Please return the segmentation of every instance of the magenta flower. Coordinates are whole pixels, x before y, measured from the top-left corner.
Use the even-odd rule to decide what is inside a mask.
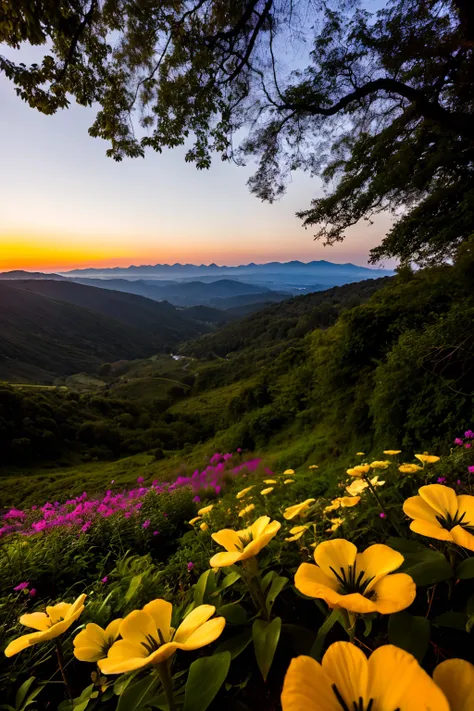
[[[195,567],[193,562],[188,562],[187,567],[188,572],[192,570]]]
[[[382,511],[379,515],[379,516],[381,519],[385,519],[386,518],[386,514],[383,512]]]
[[[144,482],[144,478],[143,476],[139,476],[136,481],[140,484]]]
[[[470,473],[474,473],[474,466],[468,466],[468,472]]]
[[[108,576],[104,576],[101,580],[102,585],[103,584],[106,584],[108,581]]]
[[[193,503],[194,502],[198,503],[201,502],[201,500],[200,496],[196,495],[193,499]]]
[[[149,519],[148,519],[143,522],[142,526],[144,529],[148,528],[151,522]]]
[[[29,582],[22,582],[12,589],[15,590],[13,591],[19,592],[29,587]]]
[[[31,597],[35,597],[36,595],[36,590],[37,589],[33,588],[29,591],[29,596]]]
[[[438,477],[437,479],[437,483],[441,484],[445,484],[447,480],[446,481],[446,477]]]
[[[474,439],[474,432],[471,430],[467,430],[464,434],[466,438],[472,439],[473,437]]]
[[[454,439],[454,444],[459,446],[463,445],[463,440],[458,437]]]
[[[467,449],[470,449],[471,447],[471,443],[467,443],[463,446]]]
[[[159,535],[159,531],[154,531],[153,534],[153,536],[155,536]]]

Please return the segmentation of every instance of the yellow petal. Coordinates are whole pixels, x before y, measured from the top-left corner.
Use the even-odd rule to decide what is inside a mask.
[[[262,534],[246,546],[240,560],[245,560],[258,554],[269,542],[276,534],[281,527],[281,523],[277,521],[273,521],[267,526]]]
[[[415,464],[407,463],[405,463],[399,466],[399,470],[401,473],[412,474],[422,470],[423,469],[419,466]]]
[[[44,632],[40,631],[21,636],[12,641],[6,648],[4,652],[6,657],[11,657],[36,643],[43,641]]]
[[[391,614],[405,609],[411,605],[415,599],[416,595],[416,586],[411,576],[402,573],[384,576],[371,588],[375,594],[374,601],[376,609],[380,614]]]
[[[49,617],[45,613],[39,612],[34,612],[36,613],[24,614],[19,618],[19,622],[23,625],[39,631],[43,631],[47,629],[51,626],[51,621]]]
[[[360,451],[358,452],[356,452],[356,456],[365,456],[365,453]]]
[[[205,521],[200,524],[200,529],[201,531],[205,531],[209,530],[209,525]]]
[[[292,659],[285,676],[281,698],[282,711],[341,711],[331,686],[331,680],[327,678],[320,664],[312,658],[307,656],[301,656]]]
[[[401,453],[401,450],[384,450],[383,453],[390,456],[395,456]]]
[[[363,614],[367,614],[374,613],[377,609],[376,603],[360,593],[352,593],[348,594],[339,595],[337,599],[335,599],[333,603],[327,600],[329,607],[342,608],[354,613]]]
[[[271,479],[268,479],[264,480],[264,483],[269,484],[276,484],[278,483],[277,480]]]
[[[357,549],[354,544],[344,539],[336,539],[320,543],[316,548],[313,556],[317,564],[327,576],[332,577],[334,574],[331,569],[332,567],[338,574],[341,569],[347,570],[349,565],[353,565],[356,559]]]
[[[149,640],[153,640],[158,643],[159,639],[153,617],[148,613],[143,610],[134,610],[125,617],[122,621],[119,628],[120,634],[127,643],[135,645],[137,647],[142,646],[145,652],[149,645]],[[111,650],[119,643],[115,643],[109,652],[109,657]]]
[[[403,510],[406,515],[413,519],[418,519],[426,521],[435,525],[440,526],[438,520],[436,519],[437,511],[420,496],[413,496],[406,499],[403,505]]]
[[[294,535],[295,534],[302,532],[303,532],[309,528],[309,524],[305,524],[305,525],[296,526],[291,528],[289,532]]]
[[[215,606],[209,605],[199,605],[188,614],[178,628],[173,639],[173,642],[178,643],[185,643],[193,633],[206,622],[210,619],[215,612]]]
[[[292,469],[286,469],[283,473],[284,476],[290,476],[295,474],[295,471]]]
[[[232,529],[223,529],[220,531],[211,535],[211,536],[214,541],[223,547],[230,552],[240,550],[241,546],[241,540],[237,532]]]
[[[188,651],[201,648],[213,642],[221,635],[226,623],[225,617],[216,617],[206,622],[195,630],[184,642],[176,642],[176,646],[180,649]]]
[[[458,508],[456,492],[450,487],[445,486],[441,484],[431,484],[420,488],[418,493],[423,499],[427,503],[440,514],[444,516],[447,514],[454,518]]]
[[[293,483],[294,483],[295,480],[291,479],[287,479],[282,482],[286,485]]]
[[[72,618],[77,619],[84,609],[84,602],[87,596],[86,594],[82,594],[78,596],[78,597],[70,607],[69,611],[66,614],[67,618]]]
[[[159,630],[164,641],[165,642],[171,641],[171,627],[172,605],[171,603],[162,599],[156,599],[144,605],[143,611],[150,615],[155,625],[156,630]],[[162,641],[160,635],[157,636]]]
[[[368,690],[368,663],[365,654],[358,648],[349,642],[336,642],[329,647],[322,660],[322,666],[323,670],[337,688],[348,708],[352,708],[356,702],[362,697],[364,710],[369,701]]]
[[[448,701],[451,711],[472,711],[474,708],[474,666],[465,660],[457,659],[450,659],[439,664],[434,671],[433,676],[434,681],[444,693]]]
[[[46,612],[52,623],[55,624],[60,621],[65,619],[69,612],[72,606],[70,603],[60,602],[53,606],[46,606]]]
[[[415,454],[415,457],[420,461],[424,463],[435,463],[441,460],[439,456],[431,455],[424,453],[426,454]]]
[[[295,586],[300,592],[309,597],[326,599],[328,590],[335,592],[339,591],[339,584],[334,575],[328,576],[319,568],[315,565],[307,563],[301,563],[296,572],[294,580]],[[335,599],[332,595],[331,600]]]
[[[310,507],[310,506],[315,500],[314,498],[310,498],[299,504],[294,505],[286,508],[283,515],[286,520],[291,520],[297,516],[301,515],[306,513]]]
[[[348,486],[346,488],[347,493],[354,497],[359,494],[363,492],[368,487],[368,483],[365,481],[360,479],[356,479]]]
[[[368,585],[365,592],[368,593],[381,577],[385,576],[397,569],[402,565],[404,558],[400,553],[383,544],[375,544],[370,546],[363,552],[357,554],[356,561],[357,571],[366,571],[362,582],[366,582],[370,579],[373,579]]]
[[[420,666],[414,657],[407,652],[392,645],[384,645],[373,652],[369,660],[369,696],[376,699],[377,708],[384,709],[401,709],[405,711],[450,711],[444,695],[428,675]]]
[[[105,629],[105,635],[108,643],[111,644],[116,640],[119,635],[119,631],[120,625],[122,621],[122,618],[118,618],[109,623],[109,625]]]
[[[271,520],[269,516],[260,516],[248,529],[252,538],[255,539],[262,535],[266,528],[269,524]]]
[[[119,674],[137,670],[146,666],[150,663],[152,657],[148,653],[143,644],[137,644],[124,640],[119,640],[113,644],[108,653],[107,657],[98,661],[99,669],[105,674]]]
[[[362,477],[370,471],[370,465],[366,464],[368,465],[357,465],[354,467],[348,469],[347,472],[350,476],[358,477]]]
[[[317,465],[310,465],[309,468],[311,470],[317,469],[320,467]]]
[[[474,536],[469,532],[460,526],[455,526],[450,532],[452,538],[456,544],[468,550],[474,551]]]
[[[341,506],[344,507],[352,507],[356,505],[360,502],[361,498],[360,496],[351,496],[347,497],[340,497],[339,500]]]
[[[370,468],[375,469],[387,469],[390,464],[390,462],[384,461],[375,461],[370,464]]]
[[[255,509],[255,505],[254,504],[250,504],[247,506],[238,513],[239,517],[242,517],[250,513]]]
[[[188,522],[188,523],[193,526],[197,521],[201,520],[201,516],[197,516],[193,518]]]
[[[273,491],[274,489],[274,487],[269,487],[262,490],[261,490],[260,494],[263,495],[267,495]]]
[[[464,524],[474,525],[474,496],[466,495],[457,495],[458,511],[459,515],[464,514],[463,523]]]
[[[212,504],[198,510],[198,516],[202,516],[208,513],[213,509],[214,505]]]
[[[411,530],[421,535],[439,540],[450,541],[454,541],[450,531],[443,529],[439,523],[432,523],[419,519],[417,519],[411,522],[410,527]]]
[[[246,488],[240,491],[236,494],[236,498],[239,499],[243,498],[246,494],[254,488],[254,485],[251,486]]]
[[[216,554],[210,559],[209,563],[212,568],[223,567],[227,567],[232,565],[237,562],[241,559],[242,553],[238,552],[221,552]]]

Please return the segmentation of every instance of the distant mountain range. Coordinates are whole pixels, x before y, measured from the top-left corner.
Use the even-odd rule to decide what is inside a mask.
[[[354,264],[337,264],[323,260],[308,262],[293,261],[289,262],[268,262],[264,264],[243,264],[235,267],[221,266],[214,264],[162,264],[121,267],[112,267],[105,269],[76,269],[69,272],[64,272],[63,276],[74,277],[82,277],[93,276],[105,279],[113,278],[119,276],[129,279],[163,279],[182,280],[191,278],[211,276],[221,278],[225,276],[242,279],[249,282],[253,282],[257,279],[265,281],[288,283],[294,282],[296,287],[302,282],[323,285],[329,284],[334,285],[392,275],[392,271],[358,266]]]

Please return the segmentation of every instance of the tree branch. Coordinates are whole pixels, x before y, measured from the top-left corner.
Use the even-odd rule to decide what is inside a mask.
[[[84,15],[83,19],[75,33],[71,41],[67,55],[65,59],[63,67],[57,80],[58,83],[62,81],[73,58],[81,37],[86,27],[92,19],[94,13],[98,5],[98,0],[92,0],[90,7],[86,14]]]
[[[274,0],[267,0],[264,8],[258,20],[251,37],[245,53],[241,61],[226,80],[227,84],[237,77],[243,67],[248,61],[252,52],[259,33],[265,21],[268,16]]]

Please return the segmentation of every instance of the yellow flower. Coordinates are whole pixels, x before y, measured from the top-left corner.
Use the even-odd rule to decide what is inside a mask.
[[[274,487],[269,487],[264,489],[260,492],[261,494],[262,495],[267,495],[273,491],[274,489]]]
[[[370,545],[363,553],[358,553],[355,545],[344,539],[336,539],[319,543],[314,552],[315,564],[302,563],[295,574],[295,587],[306,596],[325,600],[329,607],[338,609],[343,608],[355,613],[373,613],[390,614],[407,608],[415,599],[416,587],[412,577],[403,573],[388,575],[401,566],[404,560],[400,553],[383,544]]]
[[[356,496],[363,492],[369,486],[367,482],[360,479],[355,479],[350,485],[346,487],[346,491],[352,496]],[[370,483],[373,487],[382,486],[385,484],[385,481],[378,481],[379,478],[377,474],[376,476],[370,479]]]
[[[363,452],[358,452],[357,451],[356,456],[365,456],[365,453]]]
[[[422,470],[422,467],[419,466],[415,464],[407,463],[403,464],[399,466],[399,471],[402,473],[409,474],[413,474],[417,472]]]
[[[326,532],[333,532],[335,531],[344,523],[345,519],[341,518],[334,518],[336,519],[331,519],[330,522],[332,524],[327,530],[326,528]]]
[[[105,630],[94,623],[90,623],[73,639],[74,651],[74,655],[78,660],[86,662],[96,662],[106,657],[110,648],[119,636],[119,628],[123,618],[118,618],[110,623]]]
[[[431,455],[425,452],[424,454],[415,454],[415,458],[416,458],[423,463],[423,466],[427,463],[431,464],[440,461],[440,457],[439,456]]]
[[[240,491],[236,494],[236,498],[239,499],[243,498],[246,494],[254,488],[254,485],[252,485]]]
[[[46,606],[46,613],[40,612],[36,612],[22,615],[19,619],[21,624],[37,631],[22,636],[12,641],[5,650],[5,656],[10,657],[35,644],[51,640],[63,634],[80,616],[84,608],[84,602],[86,595],[82,594],[72,604],[61,602],[53,606]]]
[[[295,480],[293,479],[287,479],[282,482],[286,485],[292,483],[294,483]]]
[[[201,519],[201,516],[196,516],[188,522],[191,526],[194,526],[195,523]]]
[[[283,475],[288,476],[294,475],[295,473],[296,472],[292,469],[286,469],[283,473]]]
[[[240,511],[238,515],[240,516],[238,517],[242,517],[250,513],[255,509],[255,505],[253,504],[249,504]]]
[[[390,456],[395,456],[401,453],[401,450],[384,450],[383,453]]]
[[[320,468],[317,466],[319,465],[313,465],[315,464],[309,466],[310,471],[311,470]]]
[[[332,501],[331,505],[326,506],[323,511],[325,513],[333,511],[338,509],[341,507],[345,508],[346,507],[352,507],[358,504],[360,500],[360,496],[351,496],[347,497],[338,497]]]
[[[440,540],[453,542],[462,547],[474,551],[474,496],[466,495],[457,495],[452,488],[439,484],[433,484],[420,487],[418,491],[418,496],[410,497],[404,502],[403,509],[408,517],[414,519],[409,526],[411,530],[422,535]]]
[[[361,477],[366,474],[370,471],[370,465],[366,464],[368,465],[358,465],[352,468],[347,469],[347,473],[351,476],[357,477]]]
[[[159,664],[167,660],[179,649],[187,651],[199,649],[215,641],[221,634],[225,626],[225,620],[222,616],[210,619],[216,610],[213,605],[200,605],[188,614],[175,632],[171,626],[172,604],[162,599],[157,599],[144,606],[142,610],[134,610],[120,623],[119,632],[122,638],[113,644],[106,657],[98,662],[100,670],[105,674],[120,674],[140,669],[146,666]]]
[[[209,525],[205,521],[200,524],[200,530],[203,531],[207,531],[209,529]]]
[[[450,659],[439,664],[434,671],[433,678],[435,682],[445,695],[449,703],[450,711],[472,711],[474,708],[474,666],[465,660],[457,659]]]
[[[391,463],[390,461],[375,461],[370,464],[370,468],[373,469],[387,469],[388,467]]]
[[[368,660],[361,649],[349,642],[335,642],[329,647],[320,663],[308,656],[300,656],[292,660],[285,677],[281,699],[283,711],[360,711],[451,711],[444,695],[411,654],[393,645],[384,645],[375,650]]]
[[[310,508],[312,503],[315,502],[315,498],[308,498],[304,502],[286,508],[283,515],[286,520],[291,520],[296,517],[302,515],[306,514]]]
[[[297,526],[290,529],[289,533],[292,534],[291,537],[285,538],[285,541],[295,541],[301,538],[304,533],[309,527],[309,525],[299,525],[301,526]]]
[[[211,504],[207,506],[202,508],[198,511],[198,516],[203,516],[208,513],[213,509],[214,505],[215,504]]]
[[[276,484],[278,483],[277,480],[273,479],[266,479],[265,478],[264,483],[269,484]]]
[[[282,525],[277,521],[270,522],[270,517],[266,516],[261,516],[250,526],[243,530],[237,531],[230,529],[224,529],[212,535],[213,540],[226,549],[226,552],[221,552],[216,554],[211,558],[210,563],[211,567],[227,567],[239,561],[243,561],[255,556],[263,549],[276,534]]]

